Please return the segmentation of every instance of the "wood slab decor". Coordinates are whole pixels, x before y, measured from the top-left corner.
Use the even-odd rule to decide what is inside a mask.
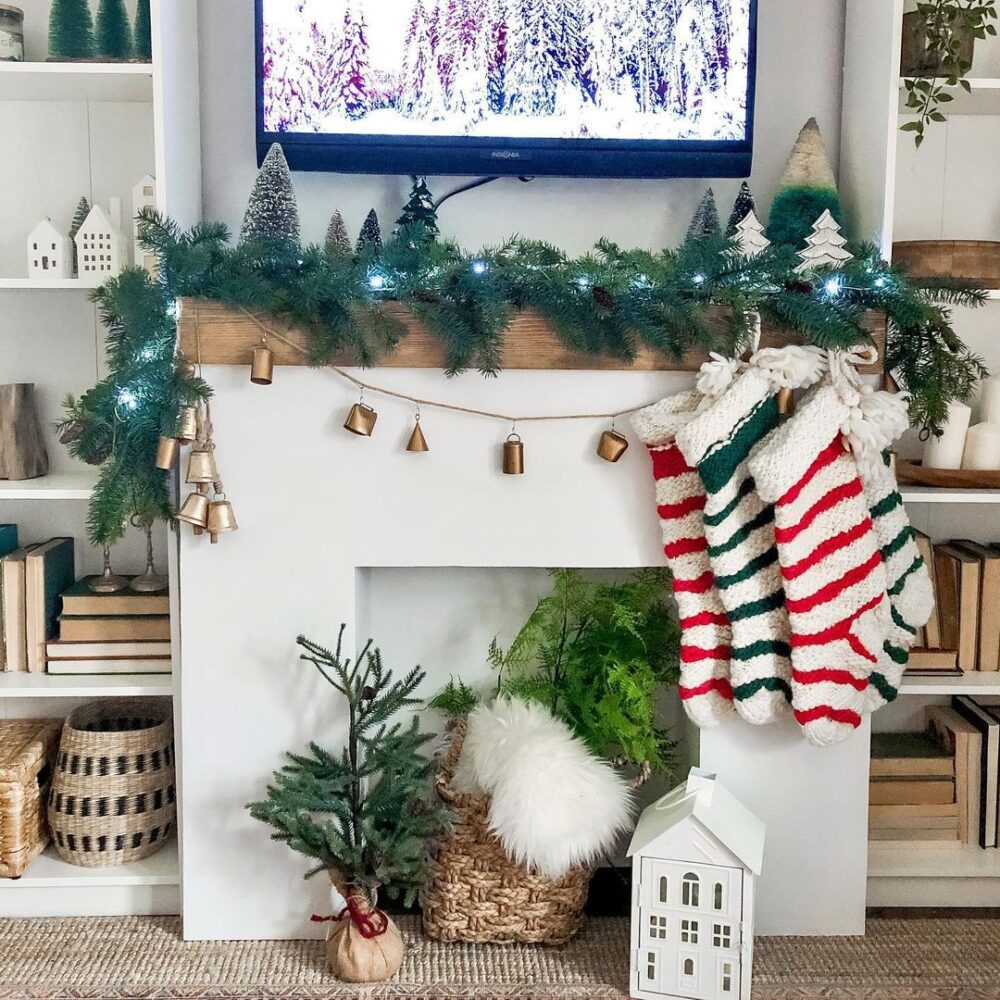
[[[501,367],[510,370],[591,370],[696,371],[707,358],[703,352],[692,352],[679,363],[665,355],[647,348],[641,348],[632,364],[615,358],[597,357],[568,349],[537,313],[526,311],[515,314],[506,334]],[[212,301],[185,298],[180,305],[180,346],[187,358],[196,362],[199,357],[198,333],[200,329],[200,360],[205,365],[250,365],[253,351],[261,342],[261,330],[247,314]],[[377,367],[414,368],[443,368],[445,361],[445,350],[439,340],[402,305],[389,302],[383,306],[385,314],[404,321],[409,331],[394,350],[374,362]],[[304,353],[272,337],[268,344],[275,356],[275,364],[302,366],[306,364]],[[883,314],[871,312],[866,315],[865,325],[883,356],[886,339],[886,322]],[[802,342],[795,334],[765,326],[762,333],[762,346],[780,346]],[[267,325],[301,346],[307,343],[306,335],[271,317],[262,318]],[[334,363],[349,367],[353,362],[347,355],[333,359]],[[860,370],[871,373],[882,373],[880,363]]]
[[[992,241],[957,240],[900,241],[893,245],[893,264],[898,265],[911,278],[945,278],[964,279],[982,288],[1000,288],[1000,242]]]
[[[0,385],[0,480],[25,480],[44,476],[48,471],[48,458],[43,436],[34,405],[34,385],[29,383]]]
[[[960,470],[948,470],[924,468],[921,462],[904,461],[897,458],[896,467],[898,480],[914,484],[945,489],[1000,489],[1000,471]]]

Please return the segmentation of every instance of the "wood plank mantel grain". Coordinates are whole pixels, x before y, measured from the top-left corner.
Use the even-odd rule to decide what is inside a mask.
[[[539,315],[529,310],[516,313],[506,333],[502,356],[502,368],[510,370],[589,370],[696,371],[707,357],[701,352],[691,352],[679,363],[659,352],[642,347],[632,363],[612,358],[596,357],[567,349]],[[180,346],[186,357],[193,361],[200,360],[205,365],[250,365],[253,349],[261,342],[261,330],[247,314],[213,301],[197,299],[182,299],[180,316]],[[443,368],[445,361],[445,351],[439,340],[402,305],[390,302],[383,305],[384,313],[404,321],[409,331],[394,350],[379,358],[375,367],[414,368]],[[276,365],[306,365],[304,353],[272,337],[268,345],[274,353]],[[880,351],[884,355],[886,328],[884,314],[868,313],[865,324]],[[780,346],[802,342],[794,334],[764,326],[762,338],[763,346]],[[298,345],[306,345],[307,339],[304,332],[290,328],[279,319],[268,317],[266,323]],[[336,364],[348,367],[352,362],[347,355],[333,359]],[[883,371],[880,364],[861,370],[875,373]]]

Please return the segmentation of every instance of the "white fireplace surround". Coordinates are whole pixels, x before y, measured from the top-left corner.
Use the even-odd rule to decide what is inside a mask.
[[[219,466],[241,528],[215,546],[184,531],[181,555],[182,662],[178,726],[182,749],[182,877],[185,936],[192,939],[295,938],[319,934],[309,915],[323,910],[323,885],[300,880],[308,862],[269,840],[267,828],[249,818],[243,805],[259,796],[286,749],[300,748],[310,739],[338,746],[344,737],[342,707],[296,654],[296,634],[333,643],[341,620],[350,624],[350,646],[382,631],[390,666],[405,669],[420,660],[429,672],[426,690],[431,693],[452,675],[488,677],[484,662],[467,663],[462,628],[489,632],[491,604],[501,625],[519,621],[487,574],[460,577],[442,588],[440,571],[408,573],[379,589],[379,601],[365,600],[373,576],[358,569],[386,567],[635,567],[663,564],[648,458],[637,441],[617,466],[600,461],[593,452],[602,422],[521,423],[527,474],[516,478],[499,472],[499,448],[511,427],[489,420],[424,408],[422,422],[431,450],[424,455],[404,452],[414,412],[402,402],[368,397],[380,414],[373,439],[355,437],[340,427],[355,394],[326,371],[281,368],[270,388],[250,385],[246,369],[219,367],[204,371],[216,391],[213,409]],[[867,728],[841,746],[820,750],[805,743],[791,722],[759,730],[735,721],[701,735],[700,760],[769,824],[768,848],[759,894],[759,933],[863,933],[866,865]],[[511,412],[607,411],[649,402],[689,385],[690,377],[676,374],[584,372],[510,372],[492,380],[473,374],[450,380],[436,372],[380,369],[368,379],[421,396]],[[467,578],[477,593],[453,596]],[[475,622],[455,620],[455,605]]]

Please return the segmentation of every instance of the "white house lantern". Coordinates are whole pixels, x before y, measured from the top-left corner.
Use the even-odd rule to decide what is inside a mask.
[[[754,886],[761,868],[766,827],[711,775],[694,767],[685,783],[647,808],[641,816],[629,848],[633,869],[630,994],[638,1000],[685,998],[689,1000],[749,1000],[752,970]]]
[[[134,262],[135,266],[148,269],[151,262],[139,241],[138,215],[145,208],[156,208],[156,194],[155,179],[151,174],[146,174],[132,187],[132,230]]]
[[[72,271],[72,258],[70,241],[66,235],[59,231],[47,217],[39,222],[30,233],[26,241],[27,259],[27,275],[29,279],[46,279],[71,277]]]
[[[98,285],[119,273],[123,264],[124,241],[121,231],[121,209],[119,199],[111,199],[109,212],[97,205],[93,206],[75,238],[77,248],[78,274],[82,282]]]

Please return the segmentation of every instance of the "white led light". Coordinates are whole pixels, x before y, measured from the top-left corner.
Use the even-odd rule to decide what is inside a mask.
[[[481,260],[477,260],[472,262],[471,268],[474,274],[479,275],[485,274],[488,269],[488,266],[486,262]]]
[[[117,395],[117,403],[129,410],[135,410],[138,405],[138,400],[135,394],[129,388],[122,388]]]

